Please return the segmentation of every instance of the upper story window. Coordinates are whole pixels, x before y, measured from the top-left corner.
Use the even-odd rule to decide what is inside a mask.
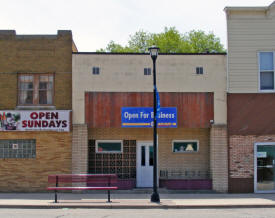
[[[18,78],[18,104],[21,105],[52,105],[53,103],[53,75],[51,74],[20,74]]]
[[[151,68],[144,68],[144,75],[151,75]]]
[[[259,68],[260,73],[259,77],[260,83],[260,91],[274,91],[274,52],[260,52],[259,55]]]
[[[203,74],[203,67],[196,67],[196,74],[199,74],[197,75],[202,74]]]
[[[98,67],[93,67],[92,70],[93,75],[99,75],[100,73],[100,68]]]

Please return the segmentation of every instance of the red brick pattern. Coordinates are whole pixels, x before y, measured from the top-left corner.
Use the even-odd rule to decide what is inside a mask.
[[[275,141],[275,135],[255,136],[257,135],[242,136],[234,135],[229,137],[229,155],[230,159],[229,164],[229,174],[230,178],[253,178],[254,176],[254,143],[259,142],[264,142]]]

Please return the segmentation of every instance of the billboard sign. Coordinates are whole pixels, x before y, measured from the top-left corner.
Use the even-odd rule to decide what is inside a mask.
[[[121,110],[121,123],[122,127],[128,127],[126,128],[133,127],[140,127],[144,128],[149,127],[153,127],[153,123],[154,115],[153,108],[149,107],[122,107]],[[177,126],[177,108],[175,107],[161,107],[159,112],[158,114],[157,121],[158,127],[163,128],[176,128]]]
[[[55,111],[17,111],[0,111],[0,131],[51,131],[70,132],[70,111],[63,111],[59,110]]]

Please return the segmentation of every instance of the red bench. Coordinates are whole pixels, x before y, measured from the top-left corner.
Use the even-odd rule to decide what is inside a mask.
[[[54,190],[55,192],[55,203],[57,203],[57,191],[62,190],[107,190],[108,192],[108,202],[112,202],[110,200],[110,190],[117,190],[118,188],[119,187],[113,185],[117,182],[117,175],[113,174],[63,174],[59,175],[49,175],[48,178],[48,184],[55,184],[55,186],[51,186],[47,187],[47,190]],[[85,183],[85,185],[77,186],[73,186],[74,183]]]

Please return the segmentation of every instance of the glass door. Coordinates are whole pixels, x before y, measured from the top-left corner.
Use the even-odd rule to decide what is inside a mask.
[[[255,156],[256,162],[255,172],[256,178],[255,191],[258,192],[275,192],[275,144],[261,143],[257,143],[255,147],[256,147],[256,158]]]

